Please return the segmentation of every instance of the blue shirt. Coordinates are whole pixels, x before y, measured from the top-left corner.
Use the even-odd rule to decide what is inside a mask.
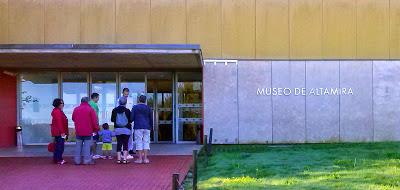
[[[131,133],[132,133],[130,129],[126,128],[115,128],[114,132],[115,130],[115,135],[131,135]]]
[[[102,142],[105,143],[111,143],[112,141],[112,137],[115,136],[115,133],[107,129],[108,130],[102,130],[98,132],[99,136],[103,137],[102,138]]]
[[[135,122],[134,123],[134,129],[145,129],[152,130],[153,126],[153,114],[150,108],[145,104],[139,103],[141,104],[134,105],[131,112],[131,121]]]

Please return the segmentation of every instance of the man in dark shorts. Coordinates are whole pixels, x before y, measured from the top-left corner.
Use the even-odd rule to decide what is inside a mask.
[[[89,101],[89,105],[94,109],[96,113],[97,119],[99,122],[98,114],[99,116],[99,109],[97,103],[99,100],[99,94],[97,93],[92,93],[91,96],[91,100]],[[101,156],[97,154],[97,143],[99,140],[99,135],[97,134],[96,133],[93,137],[93,143],[91,147],[91,151],[92,159],[97,159],[101,157]]]

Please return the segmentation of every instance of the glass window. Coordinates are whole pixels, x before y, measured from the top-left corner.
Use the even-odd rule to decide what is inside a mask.
[[[145,73],[134,72],[131,72],[127,73],[120,73],[120,97],[124,88],[128,88],[130,93],[129,94],[127,105],[126,108],[131,109],[133,105],[137,104],[137,99],[140,94],[145,94]]]
[[[53,108],[52,103],[54,99],[58,97],[58,74],[51,72],[43,72],[39,73],[20,73],[21,87],[21,123],[23,130],[22,132],[23,136],[23,143],[26,144],[43,143],[47,143],[51,141],[50,125],[51,123],[51,113]]]
[[[195,141],[197,136],[198,131],[202,128],[202,73],[185,72],[177,73],[178,83],[177,81],[178,101],[178,115],[179,119],[178,134],[179,141]]]
[[[99,99],[98,103],[99,111],[99,124],[101,125],[104,123],[108,123],[112,128],[113,124],[111,121],[111,115],[112,111],[115,107],[117,98],[116,93],[116,73],[110,72],[94,72],[96,73],[91,73],[92,78],[92,82],[91,86],[92,92],[93,94],[95,92],[99,94]]]
[[[75,107],[77,107],[80,103],[81,98],[87,96],[88,96],[88,82],[87,78],[88,74],[83,72],[65,72],[67,73],[62,73],[62,97],[64,101],[64,110],[63,110],[66,115],[68,119],[68,125],[70,133],[70,136],[69,141],[73,141],[75,140],[75,136],[74,123],[72,120],[72,113]]]

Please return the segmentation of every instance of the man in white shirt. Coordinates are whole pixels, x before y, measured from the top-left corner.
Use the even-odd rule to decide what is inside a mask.
[[[127,159],[133,159],[133,156],[131,155],[135,154],[133,143],[133,130],[130,131],[132,131],[132,135],[131,133],[128,143],[129,156],[128,154]],[[129,107],[127,106],[132,106],[133,104],[131,100],[130,102],[129,96],[129,92],[130,94],[129,88],[123,88],[122,95],[122,96],[127,98],[128,101],[127,102],[126,106],[129,110]]]

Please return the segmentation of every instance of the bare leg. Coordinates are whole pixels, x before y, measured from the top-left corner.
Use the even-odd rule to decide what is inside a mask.
[[[93,155],[97,155],[97,143],[96,141],[93,145]]]
[[[117,152],[117,160],[121,160],[121,152]]]
[[[137,163],[142,163],[143,161],[143,150],[137,150],[139,158],[138,156],[138,159],[134,162]]]
[[[144,149],[143,153],[144,151],[144,160],[143,158],[144,162],[145,163],[149,163],[148,154],[148,150],[146,149]]]
[[[123,151],[124,156],[123,154],[124,159],[122,160],[127,160],[128,151]]]
[[[96,154],[96,150],[95,147],[96,149],[96,145],[94,142],[91,147],[91,156],[94,156]]]

